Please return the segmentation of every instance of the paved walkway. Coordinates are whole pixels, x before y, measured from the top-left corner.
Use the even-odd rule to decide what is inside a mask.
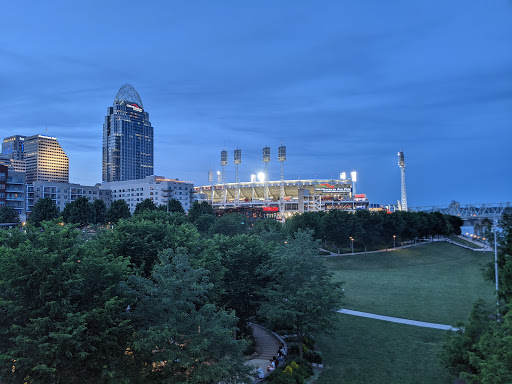
[[[265,374],[267,373],[267,368],[273,356],[277,356],[277,352],[280,346],[280,342],[277,337],[263,327],[253,324],[253,334],[256,344],[256,353],[254,357],[248,360],[249,364],[262,369]]]
[[[342,309],[337,312],[345,314],[381,320],[396,323],[411,325],[421,327],[437,329],[454,331],[458,331],[460,329],[449,325],[433,323],[419,321],[387,316],[380,315],[369,313],[351,310],[346,309]]]

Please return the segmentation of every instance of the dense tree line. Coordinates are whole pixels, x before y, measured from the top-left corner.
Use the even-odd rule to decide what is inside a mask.
[[[500,304],[498,308],[490,306],[480,299],[475,303],[468,324],[459,323],[460,331],[448,335],[441,357],[443,363],[451,373],[469,383],[496,384],[507,384],[512,382],[512,209],[504,211],[500,224],[501,230],[498,239],[498,265],[499,285],[498,298]],[[494,262],[485,274],[488,279],[495,283]],[[497,310],[500,314],[497,318]]]
[[[295,237],[288,237],[282,225],[270,220],[260,221],[251,230],[243,216],[235,214],[217,218],[207,203],[195,203],[187,216],[176,207],[156,207],[146,202],[129,218],[126,204],[115,202],[106,212],[101,205],[78,199],[61,214],[50,200],[41,199],[39,204],[46,210],[34,209],[35,216],[24,229],[0,230],[0,381],[4,383],[44,382],[59,383],[168,383],[243,382],[248,372],[242,356],[249,339],[248,321],[284,324],[301,335],[328,328],[341,304],[342,293],[338,284],[330,283],[330,276],[318,255],[317,244],[310,230],[299,230]],[[81,226],[118,215],[115,226],[97,226],[94,234],[83,234]],[[325,306],[317,306],[321,299]]]
[[[337,210],[333,210],[326,212],[310,212],[294,216],[286,221],[286,228],[289,234],[295,233],[299,229],[312,229],[316,238],[334,247],[345,248],[350,247],[350,238],[354,238],[354,247],[361,249],[373,249],[389,247],[393,245],[394,240],[398,242],[414,240],[420,238],[429,238],[435,236],[441,236],[460,235],[463,221],[458,217],[438,213],[410,212],[397,212],[389,214],[384,212],[371,212],[363,209],[354,213]]]

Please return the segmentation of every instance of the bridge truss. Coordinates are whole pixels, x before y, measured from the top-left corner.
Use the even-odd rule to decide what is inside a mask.
[[[501,217],[505,209],[511,207],[510,202],[502,203],[496,203],[474,204],[461,205],[460,203],[453,201],[451,204],[442,206],[431,206],[409,207],[409,211],[438,212],[449,215],[458,216],[464,219],[481,219],[485,218],[492,219]]]

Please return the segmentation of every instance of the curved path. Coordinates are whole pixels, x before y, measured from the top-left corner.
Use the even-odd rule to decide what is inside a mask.
[[[344,314],[352,315],[356,316],[369,318],[391,322],[429,328],[453,331],[457,331],[461,328],[453,327],[449,325],[418,321],[394,317],[392,317],[363,312],[345,309],[342,309],[337,312]]]
[[[256,352],[254,355],[254,357],[248,360],[248,364],[261,368],[266,375],[267,371],[267,368],[272,358],[277,355],[277,352],[280,346],[281,342],[273,333],[261,326],[254,324],[252,325],[253,331],[253,336],[255,340],[256,346]]]

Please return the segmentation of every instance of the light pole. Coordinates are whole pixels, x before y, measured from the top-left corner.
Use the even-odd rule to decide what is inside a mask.
[[[396,247],[396,235],[393,235],[394,247],[395,249]]]
[[[350,237],[351,244],[351,248],[352,254],[354,254],[354,250],[353,245],[354,240],[353,237]]]
[[[496,289],[496,293],[497,315],[497,319],[498,323],[500,321],[499,316],[499,306],[498,285],[498,268],[497,247],[497,221],[495,218],[493,227],[494,233],[494,243],[495,263],[495,271]]]

